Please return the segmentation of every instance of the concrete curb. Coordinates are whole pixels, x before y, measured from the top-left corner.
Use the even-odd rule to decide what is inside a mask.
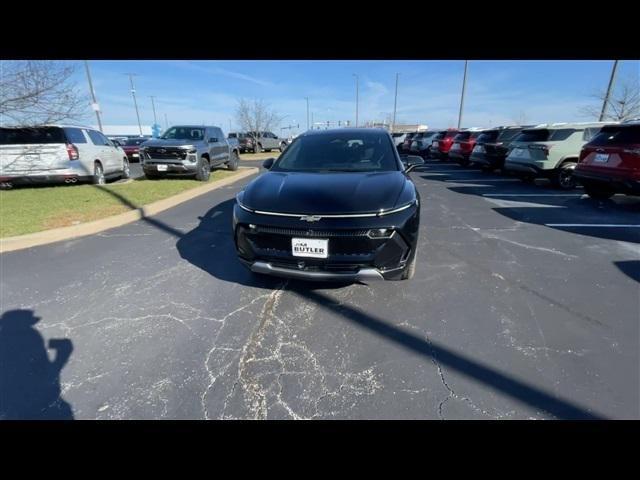
[[[99,220],[66,227],[57,228],[35,233],[0,239],[0,253],[4,253],[81,237],[97,233],[143,219],[154,215],[223,186],[228,185],[257,173],[260,169],[253,167],[239,167],[238,172],[233,176],[219,180],[203,186],[194,188],[165,199],[160,200],[133,210]]]

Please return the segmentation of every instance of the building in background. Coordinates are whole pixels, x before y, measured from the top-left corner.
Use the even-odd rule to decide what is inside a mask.
[[[420,124],[396,124],[392,130],[392,133],[401,133],[420,132],[428,130],[428,126]]]

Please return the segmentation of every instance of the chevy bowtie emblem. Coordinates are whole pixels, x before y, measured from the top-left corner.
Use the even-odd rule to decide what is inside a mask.
[[[321,216],[313,215],[306,215],[308,216],[304,216],[300,217],[300,221],[301,220],[309,222],[314,222],[318,221],[322,218]]]

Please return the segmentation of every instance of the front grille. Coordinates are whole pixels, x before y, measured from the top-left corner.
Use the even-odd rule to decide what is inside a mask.
[[[186,159],[187,153],[185,149],[178,148],[164,147],[146,147],[146,153],[150,158],[155,159],[182,160]]]
[[[366,237],[368,230],[343,230],[327,231],[308,229],[289,229],[274,227],[257,226],[257,227],[251,231],[261,234],[265,234],[284,235],[294,237],[326,238],[333,237]]]

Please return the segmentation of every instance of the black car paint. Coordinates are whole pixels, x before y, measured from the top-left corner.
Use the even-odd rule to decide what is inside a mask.
[[[412,167],[421,162],[409,157],[402,160],[396,149],[392,148],[399,168],[395,171],[370,172],[298,172],[268,171],[249,183],[239,195],[234,206],[233,223],[234,240],[239,258],[249,268],[256,261],[272,262],[285,266],[297,275],[306,272],[326,272],[329,268],[339,276],[350,277],[349,273],[362,268],[375,268],[384,279],[400,279],[415,254],[420,217],[420,200],[419,195],[404,165]],[[293,257],[287,243],[294,237],[329,238],[329,257],[325,259]],[[371,239],[366,232],[386,228],[393,232],[391,238]],[[369,215],[349,218],[333,218],[326,215]],[[257,236],[265,232],[269,248],[261,248],[263,238]],[[255,211],[284,214],[289,216],[263,214]],[[274,161],[266,161],[265,166],[270,169]],[[406,207],[394,213],[383,214],[401,207]],[[303,217],[312,215],[319,217],[310,220]],[[316,135],[320,132],[308,133]]]

